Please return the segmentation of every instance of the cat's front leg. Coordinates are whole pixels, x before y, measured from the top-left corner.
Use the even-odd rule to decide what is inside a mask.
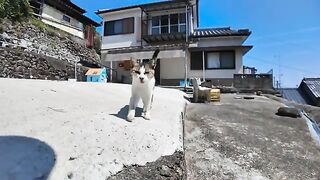
[[[139,101],[139,97],[135,95],[132,95],[132,97],[130,99],[129,107],[128,112],[127,119],[130,123],[131,122],[134,120],[135,114],[135,110],[137,105]]]
[[[150,113],[152,100],[152,93],[151,95],[144,98],[143,101],[144,106],[143,111],[143,115],[144,119],[149,120],[151,119]]]

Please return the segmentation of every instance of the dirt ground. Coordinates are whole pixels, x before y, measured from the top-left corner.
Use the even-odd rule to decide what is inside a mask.
[[[186,174],[185,171],[185,167],[184,154],[181,152],[176,152],[176,153],[170,156],[164,156],[158,159],[158,160],[154,162],[148,163],[144,166],[133,165],[133,166],[126,167],[120,172],[108,178],[108,180],[130,180],[134,179],[145,180],[180,180],[185,179]]]
[[[187,175],[188,179],[292,179],[320,179],[320,150],[315,141],[311,137],[308,128],[304,119],[298,118],[281,117],[276,115],[277,110],[282,104],[266,97],[256,96],[254,100],[234,99],[238,95],[228,94],[223,94],[221,103],[207,104],[190,104],[187,108],[187,119],[185,122],[185,135],[184,144],[187,168]]]

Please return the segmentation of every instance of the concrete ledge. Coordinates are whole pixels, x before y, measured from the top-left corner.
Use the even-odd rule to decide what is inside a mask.
[[[47,144],[56,153],[56,160],[53,168],[49,175],[49,179],[85,179],[104,179],[120,171],[123,167],[135,164],[142,165],[156,160],[162,156],[170,155],[183,150],[182,137],[182,116],[186,103],[183,93],[177,90],[160,88],[156,88],[151,120],[147,121],[140,117],[136,118],[132,124],[124,120],[127,110],[131,89],[131,85],[115,84],[104,84],[32,80],[0,79],[0,112],[1,116],[0,125],[0,137],[11,135],[34,138]],[[43,173],[40,169],[35,169],[33,173],[27,174],[22,167],[13,174],[22,175],[31,179],[37,177]],[[0,151],[0,166],[8,166],[2,160],[5,153]],[[6,179],[11,172],[0,172],[0,179]],[[32,161],[34,160],[27,157],[21,157]]]

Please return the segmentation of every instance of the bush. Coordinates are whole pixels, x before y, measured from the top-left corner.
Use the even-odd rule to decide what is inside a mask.
[[[1,35],[4,31],[4,27],[3,29],[2,25],[0,25],[0,33]]]
[[[29,3],[29,0],[0,0],[0,18],[7,18],[13,21],[21,21],[23,18],[28,17],[29,17],[32,12],[32,10]]]

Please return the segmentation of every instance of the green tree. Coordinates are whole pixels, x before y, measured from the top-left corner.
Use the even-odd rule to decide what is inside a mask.
[[[12,20],[13,21],[20,21],[22,18],[30,16],[32,10],[29,3],[29,0],[0,0],[0,18],[8,18]]]

